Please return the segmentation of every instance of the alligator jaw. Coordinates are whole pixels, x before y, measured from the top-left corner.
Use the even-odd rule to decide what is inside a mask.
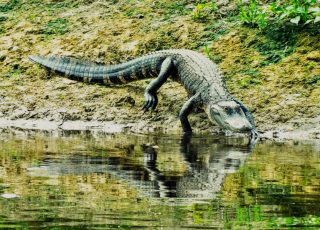
[[[243,133],[252,133],[252,136],[258,136],[253,122],[248,115],[248,111],[244,111],[244,110],[236,101],[227,99],[217,102],[212,102],[208,104],[206,111],[209,118],[223,128],[232,132]]]

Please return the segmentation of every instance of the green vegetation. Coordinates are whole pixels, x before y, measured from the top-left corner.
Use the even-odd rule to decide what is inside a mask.
[[[218,10],[218,7],[216,2],[214,1],[210,1],[208,2],[202,3],[198,3],[195,7],[191,15],[193,19],[199,21],[203,21],[207,19],[210,15],[212,13]]]
[[[2,34],[6,32],[5,28],[3,28],[0,24],[0,34]]]
[[[257,0],[251,0],[249,4],[249,6],[245,5],[242,5],[240,9],[240,18],[243,23],[255,27],[253,26],[258,26],[260,30],[261,29],[265,28],[267,24],[266,17],[266,10],[261,7],[258,3]]]
[[[0,16],[0,22],[4,22],[8,20],[8,17],[4,16]]]
[[[294,24],[301,24],[316,23],[320,21],[320,11],[319,2],[316,0],[295,0],[279,1],[279,0],[274,2],[270,5],[270,9],[274,14],[274,16],[276,20],[280,20],[289,21]]]
[[[320,75],[316,75],[312,76],[310,78],[306,79],[306,84],[311,85],[316,85],[316,84],[320,85]]]
[[[6,12],[10,11],[14,9],[21,4],[21,1],[19,0],[11,0],[6,3],[1,3],[0,6],[0,12]]]
[[[69,23],[67,19],[63,18],[59,18],[54,20],[48,22],[48,23],[44,31],[46,35],[47,34],[54,35],[52,34],[59,35],[63,35],[68,32],[69,32]]]
[[[280,28],[275,26],[275,28],[270,28],[268,32],[267,30],[262,38],[263,39],[258,39],[252,43],[252,47],[256,49],[260,53],[265,56],[264,60],[261,64],[262,66],[266,66],[270,64],[276,63],[280,61],[285,57],[293,53],[296,47],[298,32],[292,28],[290,31],[290,27],[282,27]]]
[[[166,12],[170,15],[180,14],[183,15],[187,14],[188,10],[186,9],[187,1],[170,1],[169,3],[165,2],[160,3],[159,6],[164,7],[169,10]]]
[[[247,88],[251,86],[252,85],[257,85],[262,83],[262,78],[260,73],[259,70],[255,69],[247,69],[242,72],[244,76],[239,82],[241,88]]]
[[[315,0],[279,0],[275,1],[270,4],[262,4],[262,2],[257,0],[250,0],[249,5],[245,2],[242,3],[240,9],[240,18],[243,23],[254,27],[255,26],[262,30],[269,26],[273,23],[283,24],[289,22],[296,25],[305,25],[310,23],[314,24],[320,22],[320,10],[319,3]]]

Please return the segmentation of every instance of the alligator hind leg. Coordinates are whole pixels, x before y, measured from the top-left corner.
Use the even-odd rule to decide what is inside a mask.
[[[147,88],[146,89],[144,95],[145,99],[145,103],[143,107],[144,112],[148,111],[151,108],[153,110],[155,109],[158,103],[157,92],[157,91],[166,81],[168,77],[169,77],[173,70],[174,65],[172,60],[170,56],[163,61],[158,77],[151,81]]]
[[[179,116],[183,130],[184,132],[191,133],[192,131],[191,125],[190,124],[188,120],[188,116],[191,112],[193,108],[195,108],[198,104],[199,94],[200,93],[196,94],[190,98],[189,99],[183,106],[180,111]]]

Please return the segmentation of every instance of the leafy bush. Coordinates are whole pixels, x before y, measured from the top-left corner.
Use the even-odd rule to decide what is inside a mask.
[[[303,23],[309,23],[311,22],[316,23],[320,21],[320,7],[315,5],[317,5],[317,0],[289,0],[289,2],[288,3],[281,1],[276,1],[271,4],[270,9],[274,14],[276,19],[281,20],[288,20],[292,23],[296,24]]]
[[[256,25],[261,29],[265,28],[266,24],[267,26],[266,15],[266,10],[261,7],[256,0],[251,0],[253,1],[250,1],[249,5],[243,5],[240,9],[240,18],[242,22],[251,26],[256,26]]]
[[[263,29],[269,24],[273,21],[277,21],[279,23],[284,23],[289,22],[297,25],[301,24],[318,23],[320,20],[320,10],[319,3],[315,0],[277,0],[270,4],[262,5],[262,3],[256,0],[250,0],[250,3],[242,2],[240,8],[240,18],[243,23],[254,27],[255,26],[259,27],[259,29]]]

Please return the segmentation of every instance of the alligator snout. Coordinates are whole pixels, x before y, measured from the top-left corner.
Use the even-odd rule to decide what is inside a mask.
[[[248,132],[252,130],[253,128],[252,124],[246,119],[237,117],[238,118],[228,119],[227,118],[226,122],[229,126],[231,130],[238,132]]]

